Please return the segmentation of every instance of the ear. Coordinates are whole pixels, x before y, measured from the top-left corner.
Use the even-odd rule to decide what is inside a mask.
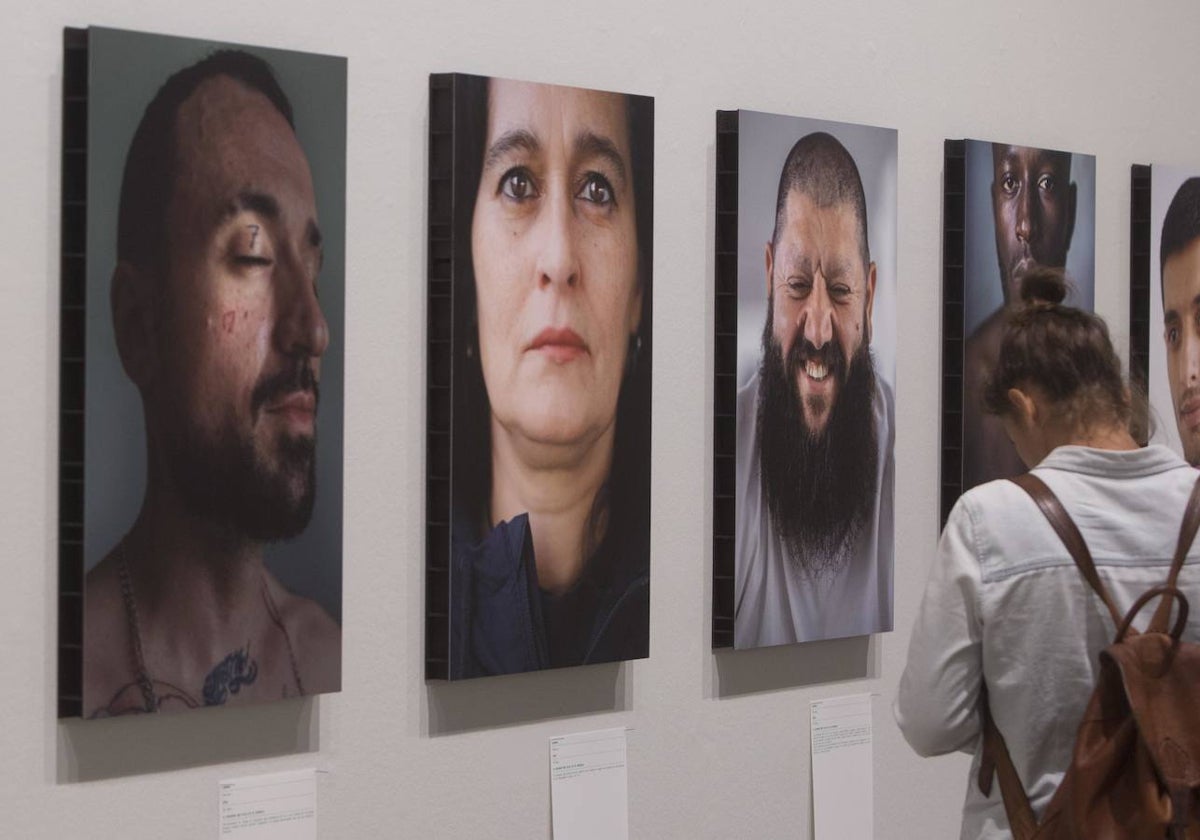
[[[1016,387],[1008,388],[1007,395],[1008,399],[1014,410],[1013,412],[1014,418],[1022,428],[1030,428],[1037,425],[1039,418],[1039,408],[1036,402],[1028,392]]]
[[[114,270],[110,292],[110,300],[116,344],[124,370],[138,388],[144,391],[154,378],[157,362],[157,349],[155,317],[157,290],[153,288],[153,279],[143,270],[126,261],[121,261]]]
[[[768,302],[772,298],[773,292],[773,250],[772,243],[768,242],[765,246],[765,261],[766,293]]]
[[[873,260],[869,265],[867,276],[866,292],[865,313],[864,319],[866,332],[865,339],[869,345],[873,334],[873,305],[877,280],[877,273],[876,264]]]

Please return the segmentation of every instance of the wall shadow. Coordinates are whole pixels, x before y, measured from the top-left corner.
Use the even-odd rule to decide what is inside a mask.
[[[630,706],[631,682],[625,663],[616,662],[453,682],[430,682],[426,684],[427,718],[424,734],[431,737],[582,715],[625,710]]]
[[[318,698],[308,697],[249,706],[206,709],[159,715],[136,715],[102,720],[62,719],[57,726],[57,780],[60,784],[99,780],[286,755],[319,751]]]
[[[715,663],[713,695],[719,699],[749,694],[879,677],[879,669],[877,636],[854,637],[736,651],[727,649],[713,651]]]

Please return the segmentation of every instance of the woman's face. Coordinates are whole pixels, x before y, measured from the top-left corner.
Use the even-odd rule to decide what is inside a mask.
[[[640,316],[633,182],[624,97],[616,94],[502,80],[490,81],[486,147],[472,224],[472,248],[476,286],[481,364],[494,419],[508,432],[538,444],[591,444],[613,424],[630,336],[637,328]]]

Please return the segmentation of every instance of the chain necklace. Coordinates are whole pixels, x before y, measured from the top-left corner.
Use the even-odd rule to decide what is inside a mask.
[[[123,538],[117,548],[118,573],[127,622],[130,634],[135,677],[144,701],[144,712],[155,712],[159,710],[161,700],[146,666],[139,618]],[[262,593],[270,619],[283,635],[293,676],[300,696],[305,695],[292,642],[264,577],[261,581]]]

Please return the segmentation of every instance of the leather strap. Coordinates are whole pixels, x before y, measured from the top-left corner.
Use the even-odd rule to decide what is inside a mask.
[[[1194,485],[1185,510],[1175,551],[1166,586],[1175,589],[1177,583],[1177,579],[1200,525],[1200,477]],[[1173,598],[1164,598],[1156,610],[1147,629],[1154,632],[1166,632]]]
[[[1012,760],[1003,737],[991,716],[988,703],[986,685],[979,700],[983,727],[983,744],[978,781],[979,788],[985,797],[990,797],[993,770],[999,782],[1002,801],[1014,840],[1032,840],[1037,829],[1037,822],[1030,802]]]
[[[1045,483],[1031,472],[1009,479],[1030,495],[1063,542],[1086,581],[1106,605],[1113,620],[1114,627],[1120,627],[1124,616],[1116,606],[1099,576],[1089,550],[1075,524],[1058,499]],[[1200,517],[1200,506],[1196,513]]]

